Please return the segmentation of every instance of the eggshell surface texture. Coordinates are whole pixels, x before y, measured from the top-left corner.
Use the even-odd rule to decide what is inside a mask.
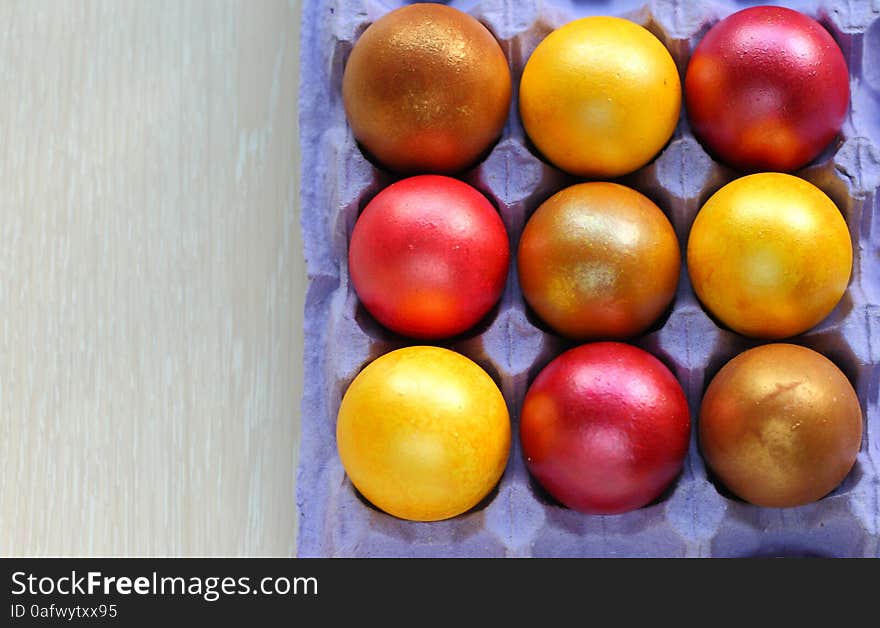
[[[845,375],[827,358],[807,348],[789,344],[769,344],[746,351],[727,363],[710,383],[702,402],[699,420],[699,433],[702,452],[708,464],[724,485],[744,500],[764,507],[788,507],[806,504],[820,499],[839,485],[853,466],[861,444],[862,414],[857,396]]]
[[[676,378],[660,361],[645,351],[623,343],[604,342],[583,345],[562,354],[543,369],[528,390],[522,410],[520,432],[524,454],[530,472],[551,495],[568,507],[585,513],[614,514],[639,508],[657,498],[679,473],[688,448],[690,421],[686,398]]]
[[[435,347],[417,346],[397,350],[384,355],[367,366],[354,380],[343,397],[337,417],[337,448],[345,470],[354,486],[375,506],[397,517],[411,520],[430,521],[450,518],[469,510],[489,493],[501,477],[508,457],[511,437],[508,411],[500,391],[486,372],[468,358],[449,350]]]
[[[450,173],[469,167],[498,138],[505,124],[511,97],[511,79],[506,57],[492,34],[474,18],[456,9],[442,5],[425,3],[409,5],[388,13],[369,26],[357,41],[348,59],[343,77],[342,92],[348,122],[361,145],[386,168],[407,173],[426,172]]]
[[[402,180],[384,189],[368,204],[355,224],[349,249],[349,268],[357,295],[366,308],[381,324],[403,335],[420,338],[443,338],[461,333],[473,326],[491,310],[502,294],[509,264],[508,236],[498,213],[491,203],[474,188],[458,180],[438,175],[422,175]]]
[[[670,138],[677,124],[681,105],[681,85],[675,63],[664,45],[646,29],[630,21],[613,17],[588,17],[573,21],[552,32],[537,46],[525,66],[520,84],[520,112],[526,132],[539,151],[556,166],[574,175],[595,178],[616,177],[633,171],[649,162]]]
[[[846,62],[838,45],[821,24],[800,12],[781,7],[762,6],[741,10],[713,26],[695,49],[688,66],[685,82],[687,113],[694,132],[710,151],[729,164],[742,170],[791,171],[800,168],[817,157],[839,132],[849,106],[849,77]]]
[[[723,323],[738,333],[757,338],[779,339],[802,333],[826,318],[840,300],[847,287],[852,267],[852,245],[845,220],[831,199],[811,183],[793,176],[779,173],[760,173],[735,180],[722,188],[709,199],[697,214],[688,240],[687,263],[693,287],[702,304]]]
[[[663,312],[674,298],[680,270],[680,250],[674,230],[663,212],[648,198],[632,189],[613,183],[594,182],[575,185],[558,192],[540,206],[526,224],[518,249],[518,271],[524,297],[540,318],[559,333],[576,339],[599,338],[625,338],[646,330]]]

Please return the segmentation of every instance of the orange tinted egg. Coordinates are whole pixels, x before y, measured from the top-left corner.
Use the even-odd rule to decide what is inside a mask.
[[[678,121],[681,104],[681,84],[675,63],[667,49],[652,33],[635,23],[621,18],[598,16],[575,20],[552,32],[535,49],[524,68],[520,88],[520,111],[526,133],[543,155],[556,166],[575,175],[602,178],[619,176],[633,171],[649,162],[671,137]]]

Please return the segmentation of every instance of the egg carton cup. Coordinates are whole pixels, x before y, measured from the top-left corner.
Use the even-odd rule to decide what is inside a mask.
[[[863,409],[865,426],[861,449],[853,470],[834,492],[813,504],[787,509],[761,508],[741,501],[724,488],[708,471],[697,446],[698,409],[706,386],[725,363],[744,350],[765,343],[733,333],[708,315],[695,297],[684,262],[674,303],[652,329],[628,341],[655,355],[675,373],[687,396],[692,418],[691,442],[682,473],[663,495],[644,508],[614,516],[585,515],[556,503],[528,474],[518,436],[520,411],[529,384],[546,364],[576,343],[554,334],[524,303],[513,259],[501,302],[473,331],[437,344],[462,353],[481,365],[495,380],[508,403],[514,437],[506,470],[497,488],[472,510],[450,520],[426,523],[400,520],[378,510],[357,493],[345,474],[335,447],[336,416],[343,393],[361,369],[384,352],[419,343],[382,328],[358,302],[347,268],[348,242],[358,214],[379,191],[401,177],[380,169],[364,157],[346,123],[341,93],[342,73],[353,44],[370,23],[405,2],[305,0],[303,10],[300,102],[302,231],[309,281],[305,307],[304,393],[297,498],[300,516],[297,555],[304,557],[705,557],[794,556],[880,557],[880,408],[877,401],[880,354],[880,0],[782,2],[821,21],[841,47],[850,71],[851,107],[839,138],[813,163],[796,173],[825,191],[845,215],[855,251],[852,278],[843,299],[825,321],[804,334],[785,340],[815,349],[835,362],[853,383]],[[449,3],[479,19],[497,37],[510,65],[515,94],[503,135],[483,161],[458,177],[480,190],[496,206],[509,233],[512,254],[530,214],[553,193],[580,181],[544,161],[526,137],[518,113],[518,83],[528,57],[545,35],[573,19],[589,15],[617,15],[645,26],[668,47],[682,76],[695,46],[713,23],[755,2],[693,2],[682,0],[583,2],[575,0],[487,0]],[[652,163],[617,181],[647,195],[668,215],[684,253],[690,227],[699,208],[717,189],[743,174],[714,161],[693,137],[684,110],[673,137]]]

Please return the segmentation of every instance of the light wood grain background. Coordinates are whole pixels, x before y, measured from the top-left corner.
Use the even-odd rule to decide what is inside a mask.
[[[297,207],[298,150],[296,110],[300,8],[297,0],[3,0],[0,4],[0,555],[286,556],[294,553],[296,528],[295,473],[301,387],[303,269]]]

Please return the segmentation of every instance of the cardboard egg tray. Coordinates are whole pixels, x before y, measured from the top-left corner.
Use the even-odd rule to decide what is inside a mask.
[[[365,365],[386,352],[418,342],[394,334],[381,327],[359,304],[346,268],[349,237],[360,210],[382,189],[400,177],[377,168],[362,155],[346,122],[341,95],[342,74],[353,43],[370,23],[403,3],[397,0],[305,0],[303,9],[300,108],[302,156],[302,226],[309,281],[305,310],[305,371],[298,495],[300,514],[298,555],[330,557],[612,557],[880,556],[880,408],[877,401],[880,367],[880,0],[778,1],[818,19],[832,34],[849,64],[852,104],[840,137],[812,164],[796,173],[824,190],[843,212],[854,243],[854,269],[846,295],[827,319],[803,335],[787,340],[813,348],[832,359],[852,381],[864,411],[865,427],[861,450],[853,470],[836,490],[816,503],[791,509],[762,509],[735,498],[707,472],[696,442],[698,411],[704,388],[719,369],[736,354],[762,343],[726,330],[707,315],[696,298],[683,263],[678,293],[670,310],[645,334],[629,340],[660,358],[677,376],[688,398],[692,415],[691,444],[682,474],[658,500],[640,510],[613,516],[586,515],[561,507],[528,476],[518,437],[519,414],[529,383],[550,360],[576,344],[554,334],[525,306],[513,259],[502,301],[476,329],[440,344],[472,358],[492,376],[508,401],[514,438],[507,469],[497,489],[471,511],[454,519],[429,523],[402,521],[377,510],[357,494],[344,472],[336,451],[335,426],[339,403],[350,382]],[[691,52],[710,26],[729,14],[756,2],[519,0],[470,0],[450,3],[476,17],[494,33],[510,63],[515,94],[503,136],[485,160],[459,177],[484,193],[497,207],[509,233],[514,255],[526,219],[550,194],[579,181],[546,163],[529,143],[518,115],[517,87],[525,62],[538,43],[555,28],[585,15],[614,15],[631,19],[652,31],[668,47],[683,77]],[[743,174],[715,162],[693,137],[684,110],[674,136],[652,163],[618,181],[647,195],[668,215],[685,252],[689,230],[699,208],[721,186]]]

